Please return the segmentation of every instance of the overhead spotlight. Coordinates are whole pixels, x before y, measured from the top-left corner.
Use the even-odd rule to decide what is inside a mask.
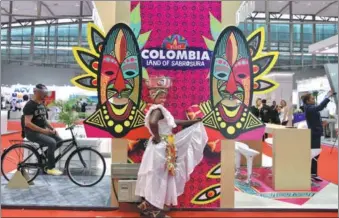
[[[329,49],[329,47],[325,47],[325,49]]]
[[[76,7],[80,7],[80,4],[76,3],[78,4],[75,4]]]

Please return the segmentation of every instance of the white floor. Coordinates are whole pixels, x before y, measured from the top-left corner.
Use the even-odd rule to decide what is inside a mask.
[[[330,184],[319,192],[303,205],[302,206],[271,199],[252,195],[236,191],[235,194],[235,208],[276,208],[295,209],[299,208],[299,209],[303,208],[322,209],[338,209],[338,186],[334,184]],[[272,158],[271,158],[263,154],[263,167],[272,167]],[[106,174],[110,176],[111,170],[111,158],[106,158],[106,167],[107,165]]]
[[[240,192],[235,192],[235,207],[238,208],[291,208],[289,209],[298,208],[327,209],[338,209],[338,186],[331,183],[328,185],[319,192],[304,204],[302,206],[271,199],[256,196]],[[263,159],[262,163],[263,167],[272,167],[272,158],[265,155],[263,155]]]

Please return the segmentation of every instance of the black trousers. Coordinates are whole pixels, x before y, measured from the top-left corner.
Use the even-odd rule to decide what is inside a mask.
[[[313,135],[312,133],[311,138],[311,148],[314,149],[319,149],[321,146],[321,136],[319,135]],[[318,163],[317,161],[319,157],[319,155],[317,156],[316,157],[312,159],[311,166],[311,172],[312,176],[317,176],[317,170],[318,166],[317,168]]]
[[[55,157],[54,155],[56,148],[57,143],[62,140],[58,135],[46,135],[38,132],[27,130],[26,129],[25,134],[27,139],[40,145],[44,146],[48,146],[47,157],[47,167],[48,169],[52,169],[55,168]]]

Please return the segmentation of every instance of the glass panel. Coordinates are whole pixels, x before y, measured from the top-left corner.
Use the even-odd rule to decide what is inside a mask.
[[[293,24],[293,42],[300,42],[301,26],[300,24]]]
[[[303,37],[304,43],[309,42],[307,43],[312,43],[313,27],[313,25],[311,24],[303,24]]]

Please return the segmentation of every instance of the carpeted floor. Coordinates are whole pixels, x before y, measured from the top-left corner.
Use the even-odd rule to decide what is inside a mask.
[[[253,171],[253,175],[252,180],[255,185],[249,186],[243,182],[239,180],[235,180],[235,186],[236,190],[245,193],[256,196],[267,198],[298,205],[302,205],[305,203],[324,188],[330,183],[326,181],[314,183],[312,187],[311,191],[274,191],[272,184],[271,169],[265,168],[254,168]],[[246,174],[246,170],[242,169],[242,174]]]
[[[34,180],[34,184],[28,189],[24,189],[20,190],[7,188],[7,182],[3,177],[1,183],[1,205],[18,206],[18,205],[27,206],[52,206],[67,207],[71,206],[78,207],[104,207],[109,206],[108,201],[110,194],[110,176],[106,176],[96,185],[92,187],[80,187],[76,185],[66,176],[62,176],[58,177],[46,175],[40,175]]]

